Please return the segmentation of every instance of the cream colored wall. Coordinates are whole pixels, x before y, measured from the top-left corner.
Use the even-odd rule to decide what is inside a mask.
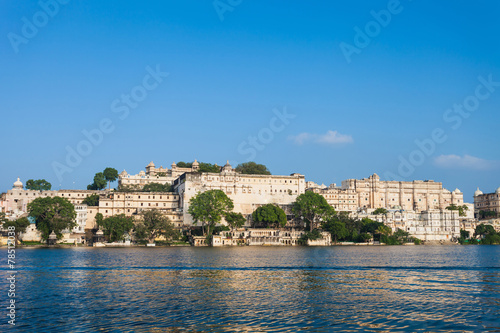
[[[244,175],[233,172],[223,172],[219,173],[190,173],[185,175],[185,182],[177,186],[177,190],[180,195],[180,206],[182,207],[184,215],[184,225],[192,225],[193,221],[191,217],[187,212],[189,205],[189,200],[201,192],[216,189],[224,191],[234,204],[234,211],[246,215],[250,214],[257,208],[262,205],[270,203],[287,205],[293,203],[300,194],[304,193],[305,189],[305,180],[303,175],[285,176],[263,175]]]
[[[179,197],[176,193],[164,192],[116,192],[104,198],[100,198],[98,212],[100,213],[105,217],[120,214],[124,214],[127,216],[131,216],[139,214],[142,210],[157,209],[163,212],[171,221],[176,227],[182,226],[182,214],[178,212],[179,204]]]
[[[463,204],[463,193],[454,191],[454,193],[442,188],[442,183],[431,181],[415,181],[409,182],[387,181],[381,181],[377,175],[373,175],[366,179],[349,179],[342,182],[342,189],[352,189],[356,191],[358,195],[358,203],[360,207],[369,208],[388,208],[388,209],[400,207],[406,210],[424,211],[430,209],[443,209],[452,204],[458,205]]]

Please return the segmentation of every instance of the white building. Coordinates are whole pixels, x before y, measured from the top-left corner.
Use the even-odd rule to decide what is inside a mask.
[[[296,200],[297,196],[305,192],[305,176],[294,172],[291,176],[268,175],[242,174],[235,172],[228,162],[222,169],[220,173],[199,173],[193,172],[185,173],[175,180],[174,187],[179,196],[179,207],[183,215],[184,225],[190,226],[193,225],[193,221],[188,211],[190,199],[196,196],[198,193],[216,189],[221,190],[234,202],[234,211],[241,213],[246,216],[252,213],[257,208],[265,204],[290,205]]]

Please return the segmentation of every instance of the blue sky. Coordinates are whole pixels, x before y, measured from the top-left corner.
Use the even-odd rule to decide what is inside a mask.
[[[86,188],[95,173],[109,166],[136,174],[152,160],[158,165],[169,166],[173,161],[244,162],[251,158],[268,166],[274,174],[304,173],[305,179],[327,184],[349,178],[364,178],[376,172],[384,179],[431,179],[443,182],[446,189],[460,188],[469,202],[477,185],[486,193],[500,187],[499,117],[500,91],[500,50],[498,16],[500,5],[497,1],[457,1],[440,4],[430,1],[360,1],[339,3],[322,1],[154,1],[147,2],[117,1],[53,1],[3,1],[0,13],[0,82],[2,86],[0,192],[10,189],[15,179],[46,178],[56,188]],[[468,108],[460,113],[452,109],[465,103]],[[94,133],[92,144],[82,132]],[[68,159],[68,149],[79,156]]]

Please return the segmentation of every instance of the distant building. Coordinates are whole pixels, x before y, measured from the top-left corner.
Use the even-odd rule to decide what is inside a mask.
[[[484,211],[495,212],[498,217],[500,214],[500,187],[498,187],[495,192],[483,194],[483,193],[478,187],[474,194],[474,211],[477,218],[480,211]],[[491,216],[494,217],[496,216]]]
[[[193,221],[188,211],[190,199],[202,192],[215,189],[222,190],[234,202],[234,211],[241,213],[245,216],[249,215],[259,207],[265,204],[290,205],[296,200],[297,196],[305,192],[305,176],[294,172],[291,176],[271,175],[241,174],[235,171],[229,163],[225,164],[220,173],[205,173],[191,172],[185,173],[175,180],[174,185],[174,190],[179,194],[179,207],[183,214],[184,225],[190,226],[193,225]]]
[[[344,189],[339,187],[335,187],[335,183],[326,188],[316,187],[306,189],[321,195],[326,199],[327,203],[331,205],[336,211],[343,211],[352,212],[357,211],[359,207],[358,198],[358,193],[353,189],[348,188]]]
[[[460,237],[460,223],[458,211],[452,211],[444,209],[440,210],[435,210],[421,211],[421,212],[398,210],[391,210],[384,214],[375,215],[368,213],[353,213],[352,217],[361,219],[366,218],[383,223],[391,228],[393,232],[399,229],[407,232],[411,235],[425,241],[452,241]]]
[[[27,212],[27,208],[28,204],[38,198],[47,197],[55,197],[57,196],[68,199],[72,204],[76,205],[81,204],[85,198],[93,194],[101,194],[106,193],[109,191],[83,190],[53,190],[49,191],[29,190],[23,189],[23,184],[18,177],[18,179],[13,185],[13,189],[9,190],[5,195],[4,208],[5,206],[5,213],[9,216],[18,217]]]
[[[142,211],[146,210],[157,209],[165,214],[171,221],[175,227],[182,227],[183,222],[182,218],[183,216],[179,209],[179,196],[177,193],[167,192],[116,192],[101,197],[99,201],[98,213],[102,214],[104,218],[120,214],[124,214],[127,216],[132,216],[140,214]]]
[[[140,190],[144,185],[152,183],[169,184],[169,185],[173,184],[174,180],[184,173],[189,172],[196,172],[199,168],[199,163],[196,159],[193,163],[191,168],[183,168],[177,167],[176,162],[172,162],[171,169],[160,167],[158,169],[152,161],[146,166],[146,171],[141,171],[135,175],[128,174],[125,170],[119,174],[118,185],[133,188]]]
[[[417,212],[436,209],[443,209],[452,204],[460,205],[463,204],[463,194],[460,190],[456,189],[452,192],[442,187],[442,183],[429,180],[422,181],[418,180],[410,181],[381,181],[377,174],[374,174],[368,178],[360,179],[350,179],[342,181],[341,189],[347,189],[354,190],[357,195],[357,205],[362,209],[378,208],[397,209],[412,210]]]

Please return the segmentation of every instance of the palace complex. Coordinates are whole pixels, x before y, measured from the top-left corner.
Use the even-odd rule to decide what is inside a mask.
[[[460,228],[472,229],[478,223],[472,214],[482,211],[500,212],[500,188],[493,193],[484,194],[478,189],[474,195],[474,204],[466,217],[460,217],[457,211],[445,210],[450,205],[464,205],[463,193],[457,189],[450,191],[444,188],[441,183],[430,180],[398,181],[382,181],[377,174],[361,179],[348,179],[343,181],[340,187],[333,184],[327,186],[305,181],[305,176],[299,173],[284,175],[240,174],[228,163],[221,167],[219,172],[199,172],[199,163],[195,160],[189,168],[177,167],[176,163],[171,163],[171,168],[157,167],[151,161],[144,170],[133,176],[124,171],[118,177],[118,188],[128,191],[105,190],[101,191],[83,190],[66,190],[44,191],[25,190],[19,178],[11,189],[0,196],[0,212],[4,212],[11,219],[27,215],[27,205],[36,198],[60,196],[67,199],[76,206],[77,226],[68,232],[66,239],[73,240],[78,243],[83,241],[85,232],[98,229],[94,218],[98,212],[107,217],[119,214],[135,216],[148,209],[158,209],[168,217],[175,227],[181,229],[193,226],[193,221],[188,212],[190,200],[201,192],[216,189],[223,191],[234,203],[234,211],[243,214],[247,219],[243,232],[246,245],[296,245],[303,232],[295,229],[298,225],[290,209],[298,196],[308,191],[320,194],[337,212],[346,212],[356,218],[367,218],[384,223],[393,230],[402,229],[423,240],[452,240],[460,236]],[[286,229],[267,230],[251,229],[251,214],[259,207],[266,204],[276,204],[285,210],[289,222]],[[235,245],[242,242],[226,232],[213,239],[213,245]],[[153,183],[172,185],[172,192],[140,192],[144,186]],[[99,194],[99,206],[89,208],[81,201],[93,194]],[[385,208],[388,213],[381,215],[372,215],[377,208]],[[25,238],[32,238],[36,230],[30,227]],[[202,245],[204,241],[200,238],[195,241]]]

